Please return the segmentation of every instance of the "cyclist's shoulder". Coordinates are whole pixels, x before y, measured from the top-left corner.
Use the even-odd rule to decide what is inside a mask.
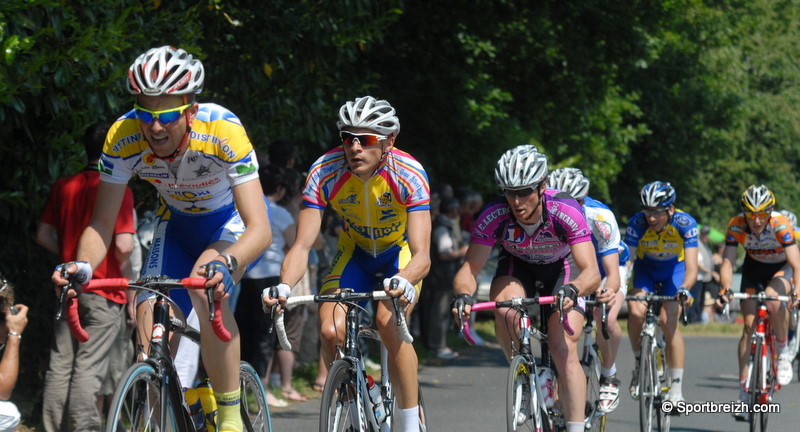
[[[109,129],[103,151],[104,155],[116,158],[127,159],[144,151],[149,148],[139,128],[138,122],[132,110],[122,116],[113,123]]]
[[[511,210],[507,202],[503,199],[496,199],[486,204],[476,218],[474,225],[476,229],[483,230],[511,219]]]

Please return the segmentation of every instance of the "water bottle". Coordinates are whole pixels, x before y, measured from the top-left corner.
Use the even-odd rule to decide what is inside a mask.
[[[553,407],[555,396],[554,381],[554,377],[552,369],[546,366],[543,366],[538,369],[538,377],[539,389],[542,395],[546,407],[549,408]]]
[[[198,386],[196,390],[198,397],[201,402],[205,417],[205,427],[209,430],[213,431],[217,430],[217,417],[218,413],[216,401],[210,381],[207,377]]]
[[[186,402],[190,409],[191,416],[193,420],[196,431],[201,432],[207,432],[202,404],[200,400],[196,388],[186,388],[184,391],[184,395]]]
[[[378,424],[382,423],[385,418],[385,411],[383,405],[381,392],[381,388],[375,382],[372,376],[367,375],[367,383],[368,391],[370,399],[373,404],[373,408],[375,416]]]

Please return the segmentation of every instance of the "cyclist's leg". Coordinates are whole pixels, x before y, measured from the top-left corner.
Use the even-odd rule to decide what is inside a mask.
[[[607,322],[609,339],[605,339],[601,332],[597,333],[596,341],[597,341],[600,353],[601,365],[601,372],[599,393],[601,408],[602,412],[610,412],[615,409],[619,402],[619,394],[620,382],[617,378],[617,374],[616,359],[618,352],[622,334],[621,328],[617,319],[619,312],[624,301],[624,294],[621,288],[617,294],[614,302],[607,312]],[[600,329],[602,316],[602,312],[600,308],[594,308],[594,318],[597,324],[597,329]]]
[[[562,411],[566,420],[570,422],[583,422],[586,396],[586,380],[580,363],[580,359],[577,347],[581,334],[578,330],[573,335],[569,336],[559,322],[559,313],[555,310],[548,318],[548,345],[558,373],[558,393]],[[582,310],[574,308],[569,313],[568,318],[570,326],[574,329],[581,329],[585,319]]]
[[[667,356],[667,363],[669,367],[670,391],[669,398],[678,400],[683,399],[682,392],[682,382],[685,363],[685,343],[679,325],[681,317],[681,307],[678,302],[667,302],[662,305],[660,320],[666,344]],[[664,280],[661,294],[667,296],[673,296],[677,294],[678,288],[684,281],[685,267],[682,263],[678,263],[672,271],[671,278]]]
[[[780,385],[787,385],[791,380],[793,376],[792,359],[789,352],[788,339],[788,335],[790,319],[790,315],[788,307],[784,304],[779,302],[767,302],[767,307],[775,337],[775,349],[777,357],[777,377]],[[792,270],[788,264],[776,273],[764,290],[769,295],[787,295],[794,291],[791,286]]]
[[[320,289],[320,294],[331,294],[337,292],[340,288],[351,288],[355,290],[363,286],[371,289],[375,286],[372,278],[361,269],[353,258],[354,245],[348,236],[340,236],[334,262]],[[336,346],[343,343],[345,334],[345,307],[336,303],[321,303],[319,307],[320,337],[322,356],[326,365],[330,365],[336,358]]]
[[[512,359],[512,344],[519,348],[519,343],[517,331],[518,325],[518,314],[508,308],[499,308],[494,311],[495,321],[495,334],[498,341],[499,342],[507,360]],[[521,281],[513,276],[495,276],[491,284],[490,291],[490,301],[505,301],[517,297],[525,297],[526,293]]]
[[[638,365],[639,354],[641,350],[640,342],[642,326],[645,318],[647,307],[645,303],[640,301],[630,301],[628,305],[629,307],[628,326],[627,331],[631,343],[631,347],[637,361],[638,362],[634,363]],[[628,293],[629,295],[642,296],[654,291],[654,281],[650,274],[649,270],[641,261],[634,261],[634,268],[633,288]]]

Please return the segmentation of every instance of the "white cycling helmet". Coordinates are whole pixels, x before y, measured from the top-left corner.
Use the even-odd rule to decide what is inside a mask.
[[[128,92],[134,95],[145,95],[149,96],[195,94],[202,92],[204,80],[204,69],[200,60],[194,58],[183,49],[166,46],[153,48],[138,57],[130,67],[127,82]]]
[[[740,201],[741,206],[743,211],[748,212],[752,212],[771,211],[776,203],[776,199],[774,195],[764,184],[758,186],[754,185],[750,185],[742,195]]]
[[[582,173],[580,169],[568,167],[562,167],[551,172],[548,178],[548,187],[560,190],[568,193],[577,200],[581,200],[585,198],[588,193],[590,182]]]
[[[538,152],[537,148],[532,145],[521,145],[505,152],[498,161],[495,170],[495,179],[498,185],[502,188],[518,188],[530,186],[538,186],[546,177],[548,172],[546,156]]]
[[[793,212],[786,210],[781,210],[780,213],[784,215],[789,221],[792,226],[795,227],[797,226],[797,217]]]
[[[386,100],[377,100],[371,96],[358,97],[353,101],[348,101],[340,108],[339,115],[339,121],[337,121],[337,126],[341,131],[344,127],[365,128],[370,129],[389,137],[396,137],[399,133],[400,127],[400,123],[395,110]]]
[[[640,192],[640,200],[643,207],[668,207],[673,204],[676,197],[676,193],[674,188],[667,182],[655,181],[645,185]]]

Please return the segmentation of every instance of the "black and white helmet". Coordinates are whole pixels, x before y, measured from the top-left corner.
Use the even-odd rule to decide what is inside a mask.
[[[127,82],[128,92],[134,95],[144,95],[149,96],[195,94],[202,92],[205,75],[204,69],[200,60],[194,58],[183,49],[166,46],[153,48],[138,57],[130,67]]]
[[[365,128],[370,129],[388,137],[396,137],[399,133],[400,127],[400,123],[395,110],[386,100],[377,100],[371,96],[358,97],[353,101],[348,101],[340,108],[339,115],[339,121],[337,121],[337,126],[341,131],[344,127]]]
[[[797,216],[792,212],[788,210],[781,210],[780,213],[784,215],[788,220],[792,226],[792,227],[796,227],[797,225]]]
[[[505,152],[498,161],[495,170],[495,179],[500,188],[516,188],[532,186],[538,186],[546,177],[548,172],[546,156],[538,152],[537,148],[533,145],[521,145]]]
[[[676,196],[675,189],[667,182],[655,181],[645,185],[640,192],[640,200],[643,207],[669,207],[674,203]]]
[[[768,188],[768,187],[762,184],[763,185],[750,185],[742,195],[740,201],[741,206],[743,211],[748,212],[752,212],[771,211],[774,207],[776,203],[776,199],[773,193]]]
[[[548,178],[548,188],[557,189],[566,192],[577,200],[581,200],[585,198],[588,193],[590,182],[582,173],[580,169],[568,167],[562,167],[551,172]]]

